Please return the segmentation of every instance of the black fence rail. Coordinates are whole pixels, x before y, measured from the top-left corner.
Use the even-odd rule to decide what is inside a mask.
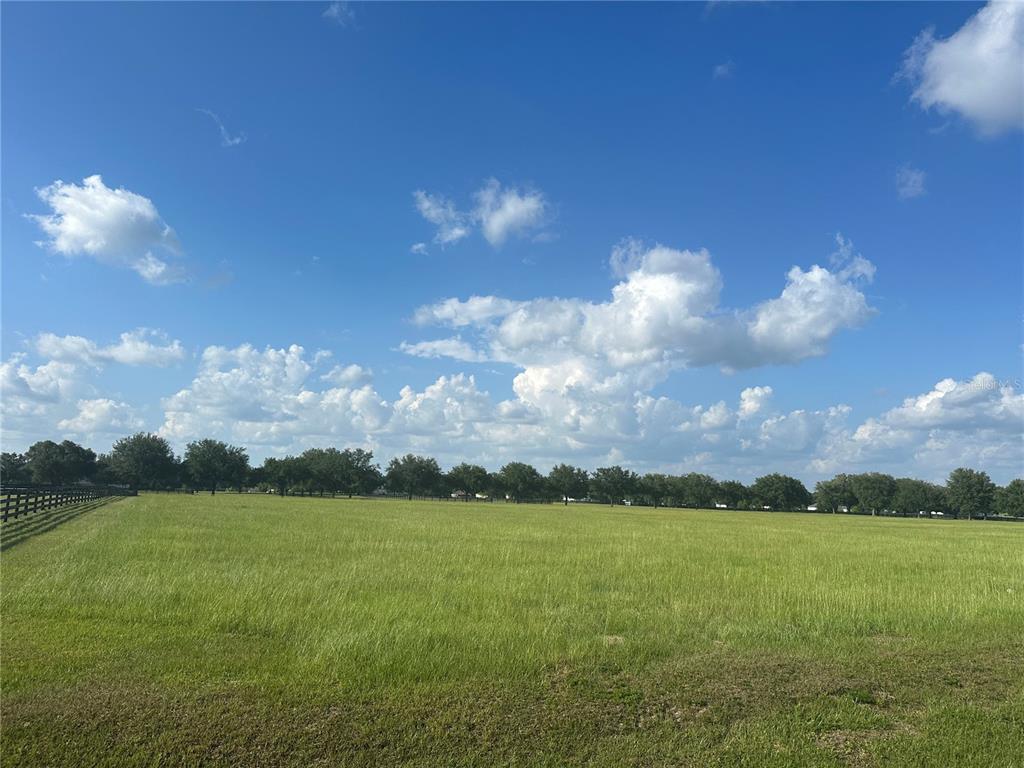
[[[116,486],[92,485],[85,486],[51,485],[1,485],[0,490],[0,522],[5,523],[10,520],[48,510],[118,497],[137,495],[136,491]]]

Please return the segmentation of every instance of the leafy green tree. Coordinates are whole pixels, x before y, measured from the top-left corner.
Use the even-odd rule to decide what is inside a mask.
[[[442,473],[436,460],[430,457],[423,457],[410,454],[395,458],[389,463],[385,476],[385,482],[388,488],[394,492],[406,494],[410,500],[416,495],[432,495],[439,490],[442,479]]]
[[[1024,517],[1024,479],[1013,479],[1005,487],[997,489],[995,499],[995,507],[998,514],[1013,517]]]
[[[174,484],[178,474],[178,462],[167,440],[155,434],[141,432],[116,441],[107,457],[110,473],[117,482],[124,483],[133,489],[144,489],[165,488]]]
[[[384,481],[379,466],[373,462],[373,452],[358,448],[356,449],[345,449],[342,453],[346,465],[345,483],[343,487],[351,498],[352,494],[369,495],[376,491]]]
[[[590,482],[591,494],[600,499],[607,501],[613,506],[618,501],[622,501],[637,489],[638,476],[633,472],[616,465],[611,467],[599,468],[592,474]]]
[[[834,514],[844,507],[849,511],[856,504],[857,498],[853,491],[850,475],[840,474],[829,480],[820,481],[815,485],[814,499],[820,510],[828,510]]]
[[[291,488],[301,484],[306,479],[307,469],[306,465],[296,457],[289,457],[280,458],[266,458],[260,472],[263,480],[276,488],[280,496],[285,496]]]
[[[490,499],[506,499],[507,491],[504,484],[503,479],[499,472],[489,472],[487,478],[485,490]]]
[[[60,447],[64,454],[64,461],[67,473],[65,482],[75,482],[92,478],[95,474],[97,457],[94,451],[71,441],[67,440],[61,442]]]
[[[947,481],[946,490],[947,499],[950,506],[958,515],[965,514],[969,520],[979,516],[985,518],[991,513],[994,503],[995,487],[987,473],[966,468],[958,468],[951,472]]]
[[[346,487],[349,481],[349,463],[345,455],[336,448],[311,448],[303,452],[298,458],[304,465],[308,489],[313,492],[317,492],[322,496],[327,492],[334,494],[341,489]]]
[[[697,508],[706,508],[712,506],[717,489],[717,482],[708,475],[700,473],[690,473],[681,478],[685,496],[685,505]]]
[[[752,494],[762,505],[766,505],[772,510],[785,510],[792,511],[801,509],[810,503],[812,497],[802,482],[795,478],[777,473],[773,473],[756,479],[750,490]]]
[[[873,516],[882,511],[892,508],[892,502],[897,489],[896,480],[890,475],[882,473],[873,472],[854,475],[850,477],[851,487],[861,511],[868,510]]]
[[[0,479],[6,485],[25,484],[31,482],[32,477],[27,457],[23,454],[10,452],[5,452],[0,455]]]
[[[453,490],[465,494],[467,501],[485,489],[488,481],[488,472],[484,467],[466,463],[461,463],[451,469],[448,473],[448,482]]]
[[[91,478],[96,469],[96,454],[91,450],[67,440],[59,444],[49,440],[38,442],[31,446],[25,454],[33,483],[48,484],[61,484],[72,483]]]
[[[670,479],[667,475],[658,473],[649,473],[639,478],[637,484],[638,492],[657,509],[671,493]]]
[[[229,445],[221,441],[209,439],[187,443],[184,460],[187,472],[195,487],[209,490],[213,495],[219,486],[234,487],[241,489],[248,477],[249,471],[248,455],[243,448]]]
[[[517,504],[523,499],[536,498],[542,494],[544,482],[543,478],[533,466],[520,462],[511,462],[500,468],[499,473],[503,487]]]
[[[547,478],[550,489],[562,499],[566,506],[570,498],[582,498],[587,495],[589,486],[589,476],[587,470],[562,463],[553,467]]]
[[[92,481],[99,484],[110,485],[125,484],[114,473],[110,465],[109,454],[99,454],[96,460],[95,469],[92,476]]]
[[[896,490],[890,506],[902,516],[917,516],[922,511],[928,513],[942,511],[944,504],[944,489],[931,483],[911,478],[897,478],[896,483]]]
[[[725,504],[729,507],[735,509],[739,508],[749,495],[749,491],[743,483],[736,481],[723,481],[718,484],[715,495],[719,503]]]
[[[668,476],[667,480],[668,490],[668,497],[673,505],[677,507],[686,507],[689,496],[688,485],[685,476]]]

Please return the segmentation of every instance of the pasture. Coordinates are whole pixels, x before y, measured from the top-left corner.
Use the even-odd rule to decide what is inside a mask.
[[[675,766],[1024,766],[1024,525],[794,514],[271,497],[146,494],[101,506],[4,547],[2,555],[2,761],[4,765]]]

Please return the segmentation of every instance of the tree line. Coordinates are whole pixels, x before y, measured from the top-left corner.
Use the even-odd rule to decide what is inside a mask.
[[[136,490],[257,490],[285,495],[371,495],[382,491],[414,497],[556,502],[589,501],[611,504],[790,511],[814,510],[839,513],[918,515],[922,513],[984,519],[992,514],[1024,518],[1024,480],[1018,479],[998,488],[985,472],[962,467],[951,472],[945,486],[881,473],[842,474],[817,483],[812,493],[800,480],[778,473],[765,474],[749,485],[696,472],[678,476],[655,473],[641,475],[617,465],[591,471],[561,463],[545,475],[526,462],[509,462],[494,473],[476,464],[460,463],[445,472],[434,458],[410,454],[392,459],[384,469],[374,462],[372,452],[360,449],[313,448],[295,456],[266,459],[260,467],[252,467],[246,450],[210,438],[188,443],[182,458],[175,455],[168,441],[156,434],[140,433],[118,440],[109,453],[100,455],[71,441],[37,441],[24,454],[4,453],[0,457],[0,476],[4,483],[70,484],[82,481],[124,485]]]

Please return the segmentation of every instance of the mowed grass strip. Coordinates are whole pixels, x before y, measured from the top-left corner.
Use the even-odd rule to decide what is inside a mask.
[[[760,513],[240,496],[145,495],[100,508],[12,546],[2,554],[2,757],[21,764],[134,764],[569,765],[1024,765],[1024,525]]]

